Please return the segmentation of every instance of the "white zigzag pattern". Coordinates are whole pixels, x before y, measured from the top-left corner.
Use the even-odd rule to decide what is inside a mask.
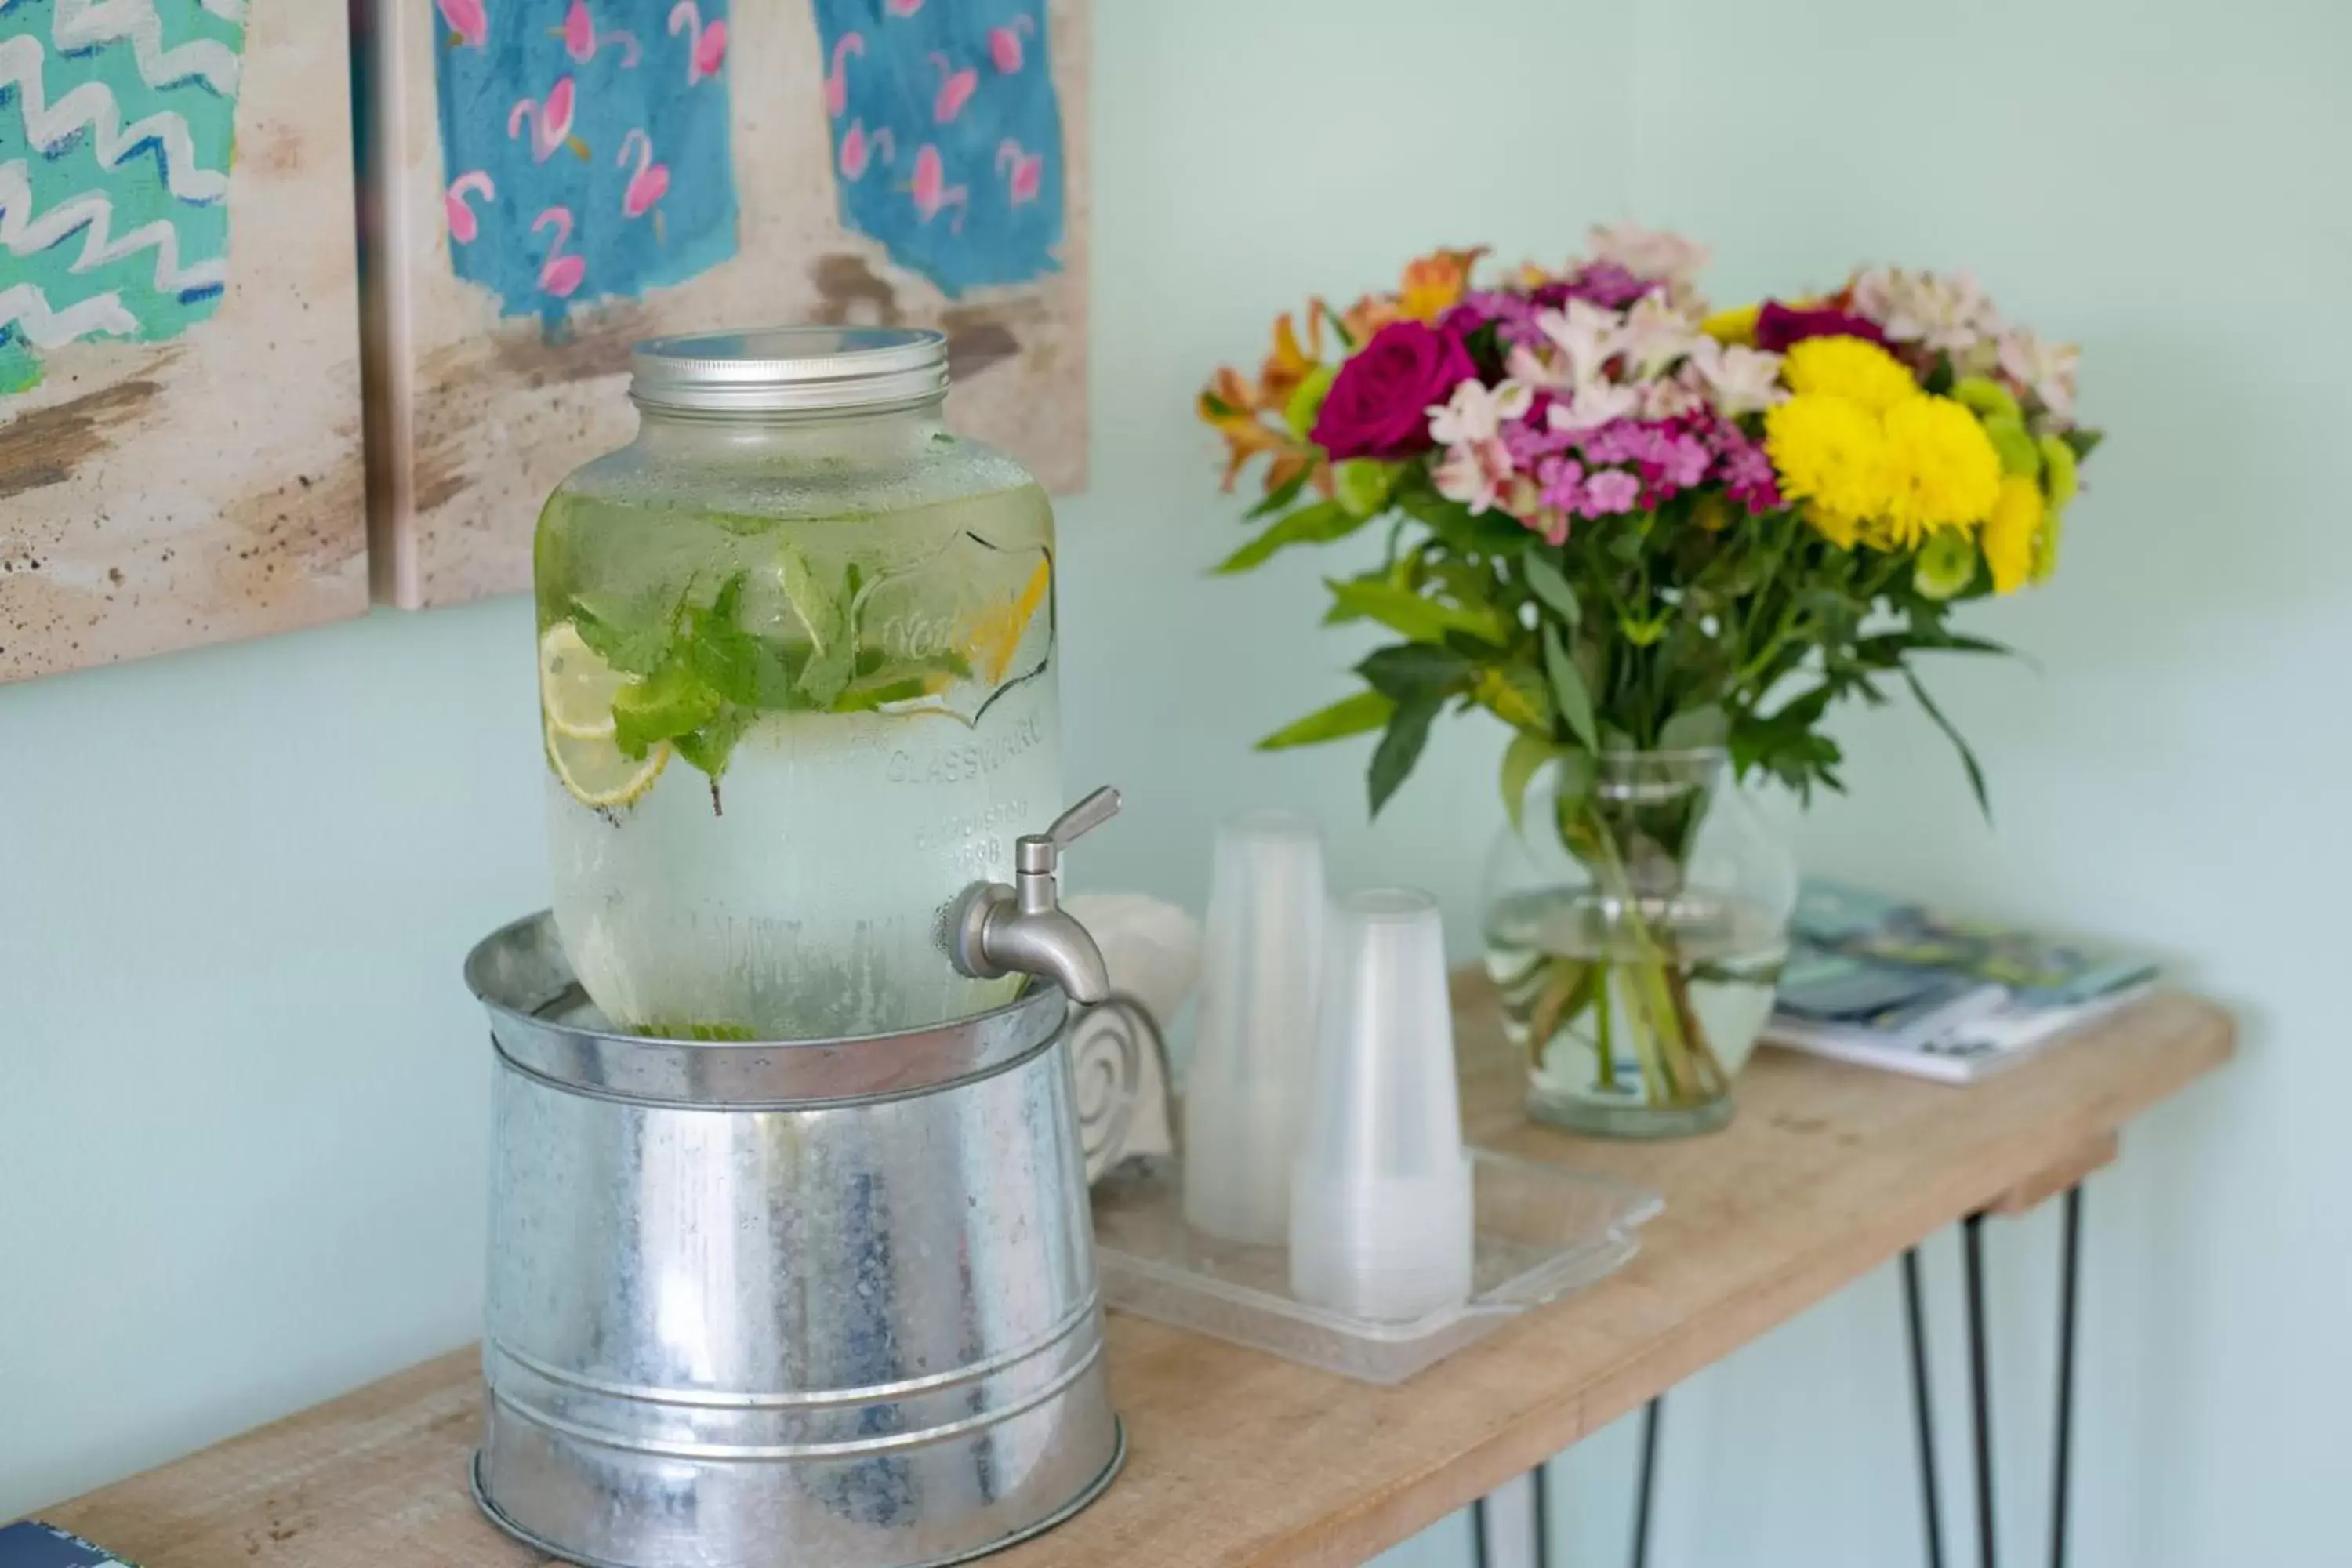
[[[52,39],[61,51],[91,48],[121,39],[131,42],[142,78],[150,87],[160,89],[199,76],[218,92],[234,97],[239,81],[239,59],[236,51],[218,40],[195,39],[166,50],[163,44],[163,25],[152,0],[58,0]]]
[[[81,253],[69,269],[82,273],[152,247],[156,253],[152,285],[160,291],[174,292],[222,284],[226,279],[225,257],[181,264],[177,231],[161,218],[116,237],[111,236],[112,204],[103,193],[87,192],[60,203],[36,218],[32,214],[32,195],[26,163],[20,159],[0,166],[0,247],[17,255],[37,254],[82,231]]]
[[[0,290],[0,331],[16,324],[37,348],[54,349],[97,331],[128,335],[137,331],[138,322],[113,290],[92,296],[59,310],[52,310],[42,290],[31,283],[22,283]]]
[[[16,89],[28,139],[45,152],[86,126],[92,131],[97,156],[101,166],[115,167],[135,148],[151,138],[161,143],[168,174],[168,188],[173,196],[191,202],[215,202],[229,190],[226,172],[201,169],[185,121],[176,113],[162,110],[124,126],[115,96],[100,82],[85,82],[48,103],[43,88],[44,50],[37,38],[22,35],[0,39],[0,89]]]

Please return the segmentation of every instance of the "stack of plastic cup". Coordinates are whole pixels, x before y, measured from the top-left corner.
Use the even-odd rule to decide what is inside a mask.
[[[1472,1284],[1473,1211],[1471,1171],[1461,1131],[1442,920],[1434,900],[1416,890],[1389,889],[1354,894],[1333,904],[1327,935],[1320,1026],[1292,1181],[1289,1233],[1292,1294],[1304,1302],[1369,1321],[1407,1322],[1466,1302]]]
[[[1214,848],[1212,894],[1203,939],[1195,1047],[1186,1072],[1183,1113],[1183,1209],[1189,1226],[1226,1241],[1275,1246],[1288,1231],[1290,1180],[1307,1069],[1316,1036],[1326,898],[1320,832],[1312,818],[1270,810],[1239,816],[1220,827]]]

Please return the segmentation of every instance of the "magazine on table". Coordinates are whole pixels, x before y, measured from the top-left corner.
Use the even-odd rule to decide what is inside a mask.
[[[1768,1038],[1779,1044],[1845,1060],[1952,1082],[1971,1082],[2147,994],[2158,974],[2154,961],[1984,923],[1959,921],[1920,905],[1832,881],[1809,879],[1801,889]]]

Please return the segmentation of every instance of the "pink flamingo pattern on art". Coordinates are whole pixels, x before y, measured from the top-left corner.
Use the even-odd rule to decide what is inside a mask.
[[[995,161],[997,172],[1007,179],[1008,201],[1014,206],[1022,205],[1036,200],[1042,188],[1044,160],[1042,153],[1026,152],[1015,139],[1008,138],[999,143]]]
[[[626,167],[633,149],[636,152],[636,168],[628,180],[621,208],[625,217],[635,218],[646,216],[668,191],[671,176],[667,165],[654,161],[650,134],[641,128],[628,131],[621,146],[617,165]]]
[[[708,78],[715,77],[723,66],[728,40],[728,30],[724,20],[713,20],[706,26],[697,0],[679,0],[668,16],[668,32],[674,37],[684,31],[688,32],[690,53],[688,79],[689,87]]]
[[[881,246],[893,264],[919,274],[952,300],[968,289],[1026,284],[1061,270],[1066,229],[1063,122],[1056,82],[1050,0],[812,0],[820,47],[803,55],[811,86],[822,89],[832,143],[835,200],[844,227]],[[680,162],[678,144],[664,138],[663,148]]]
[[[877,156],[885,163],[895,162],[895,137],[887,126],[877,128],[869,137],[861,120],[853,122],[842,138],[839,164],[842,177],[856,182],[866,174],[873,159]]]
[[[577,91],[573,79],[568,76],[559,79],[542,101],[525,97],[511,107],[508,121],[508,135],[510,140],[520,135],[525,121],[531,122],[531,146],[535,162],[544,163],[557,148],[570,144],[584,157],[587,150],[572,139]]]
[[[495,201],[497,193],[494,182],[487,171],[474,170],[466,173],[451,183],[445,195],[445,210],[448,232],[454,243],[469,244],[478,238],[479,231],[478,220],[467,198],[478,195],[486,201]]]
[[[967,67],[958,71],[944,53],[935,51],[929,57],[941,78],[932,110],[936,123],[944,124],[953,121],[977,89],[979,79],[977,69]]]
[[[928,225],[941,211],[951,206],[957,210],[950,225],[951,231],[961,233],[964,214],[969,206],[969,188],[961,184],[950,185],[945,183],[943,161],[936,144],[926,143],[917,152],[910,190],[915,209],[921,221]]]
[[[853,31],[844,34],[835,43],[832,52],[830,67],[824,84],[825,99],[829,116],[837,119],[846,111],[848,91],[845,67],[846,58],[852,56],[862,58],[865,53],[865,41],[862,34]]]
[[[641,47],[635,34],[620,29],[597,30],[585,0],[572,0],[564,23],[558,34],[563,40],[567,55],[575,64],[587,65],[604,46],[619,46],[623,50],[622,65],[624,68],[636,68],[642,58]]]
[[[543,210],[532,222],[530,232],[535,236],[543,228],[553,226],[556,232],[538,275],[539,287],[547,294],[559,299],[567,298],[579,289],[585,276],[585,259],[576,255],[563,255],[563,247],[571,237],[574,224],[573,215],[568,207],[555,206]]]
[[[998,71],[1004,75],[1018,74],[1024,62],[1024,37],[1034,32],[1034,23],[1026,14],[1017,16],[1009,24],[990,28],[988,35],[988,46],[992,60]]]
[[[457,42],[466,47],[487,48],[488,22],[485,0],[437,0],[439,12]]]

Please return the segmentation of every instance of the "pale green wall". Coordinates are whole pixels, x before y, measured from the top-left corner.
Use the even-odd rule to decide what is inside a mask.
[[[2007,914],[2152,943],[2244,1013],[2248,1051],[2225,1079],[2150,1120],[2092,1190],[2076,1561],[2089,1568],[2329,1562],[2347,1367],[2337,1210],[2352,1187],[2328,963],[2348,848],[2334,806],[2348,749],[2320,686],[2346,650],[2352,549],[2336,457],[2351,402],[2331,365],[2352,249],[2345,198],[2352,15],[2326,0],[2002,0],[1962,5],[1853,0],[1100,3],[1097,23],[1093,491],[1064,508],[1066,727],[1073,784],[1122,783],[1132,818],[1087,844],[1079,880],[1200,898],[1209,825],[1244,804],[1305,805],[1326,817],[1340,877],[1435,886],[1464,936],[1491,806],[1491,735],[1447,731],[1374,837],[1360,818],[1360,749],[1260,759],[1244,741],[1334,693],[1348,648],[1313,628],[1315,561],[1286,561],[1240,584],[1199,576],[1236,536],[1186,401],[1214,359],[1255,362],[1269,312],[1312,288],[1346,296],[1433,241],[1480,238],[1556,260],[1592,217],[1635,210],[1716,242],[1721,290],[1834,278],[1853,258],[1972,263],[2017,313],[2087,346],[2086,405],[2116,432],[2071,520],[2067,569],[2052,588],[1986,617],[2044,667],[1953,672],[1939,683],[1993,771],[2000,831],[1979,828],[1940,742],[1908,712],[1848,724],[1857,798],[1819,808],[1801,837],[1809,862]],[[456,962],[477,934],[543,900],[527,612],[512,603],[353,626],[0,690],[0,1516],[157,1460],[467,1337],[478,1290],[485,1061]],[[1669,1406],[1657,1563],[1871,1568],[1918,1560],[1895,1290],[1882,1273],[1677,1392]],[[2051,1233],[2046,1218],[1994,1229],[1995,1324],[2013,1555],[2040,1527]],[[1556,1518],[1571,1562],[1622,1562],[1631,1435],[1619,1427],[1556,1465]],[[1947,1240],[1930,1257],[1949,1417],[1959,1405],[1956,1270]],[[1460,1562],[1458,1525],[1399,1553],[1430,1568]]]

